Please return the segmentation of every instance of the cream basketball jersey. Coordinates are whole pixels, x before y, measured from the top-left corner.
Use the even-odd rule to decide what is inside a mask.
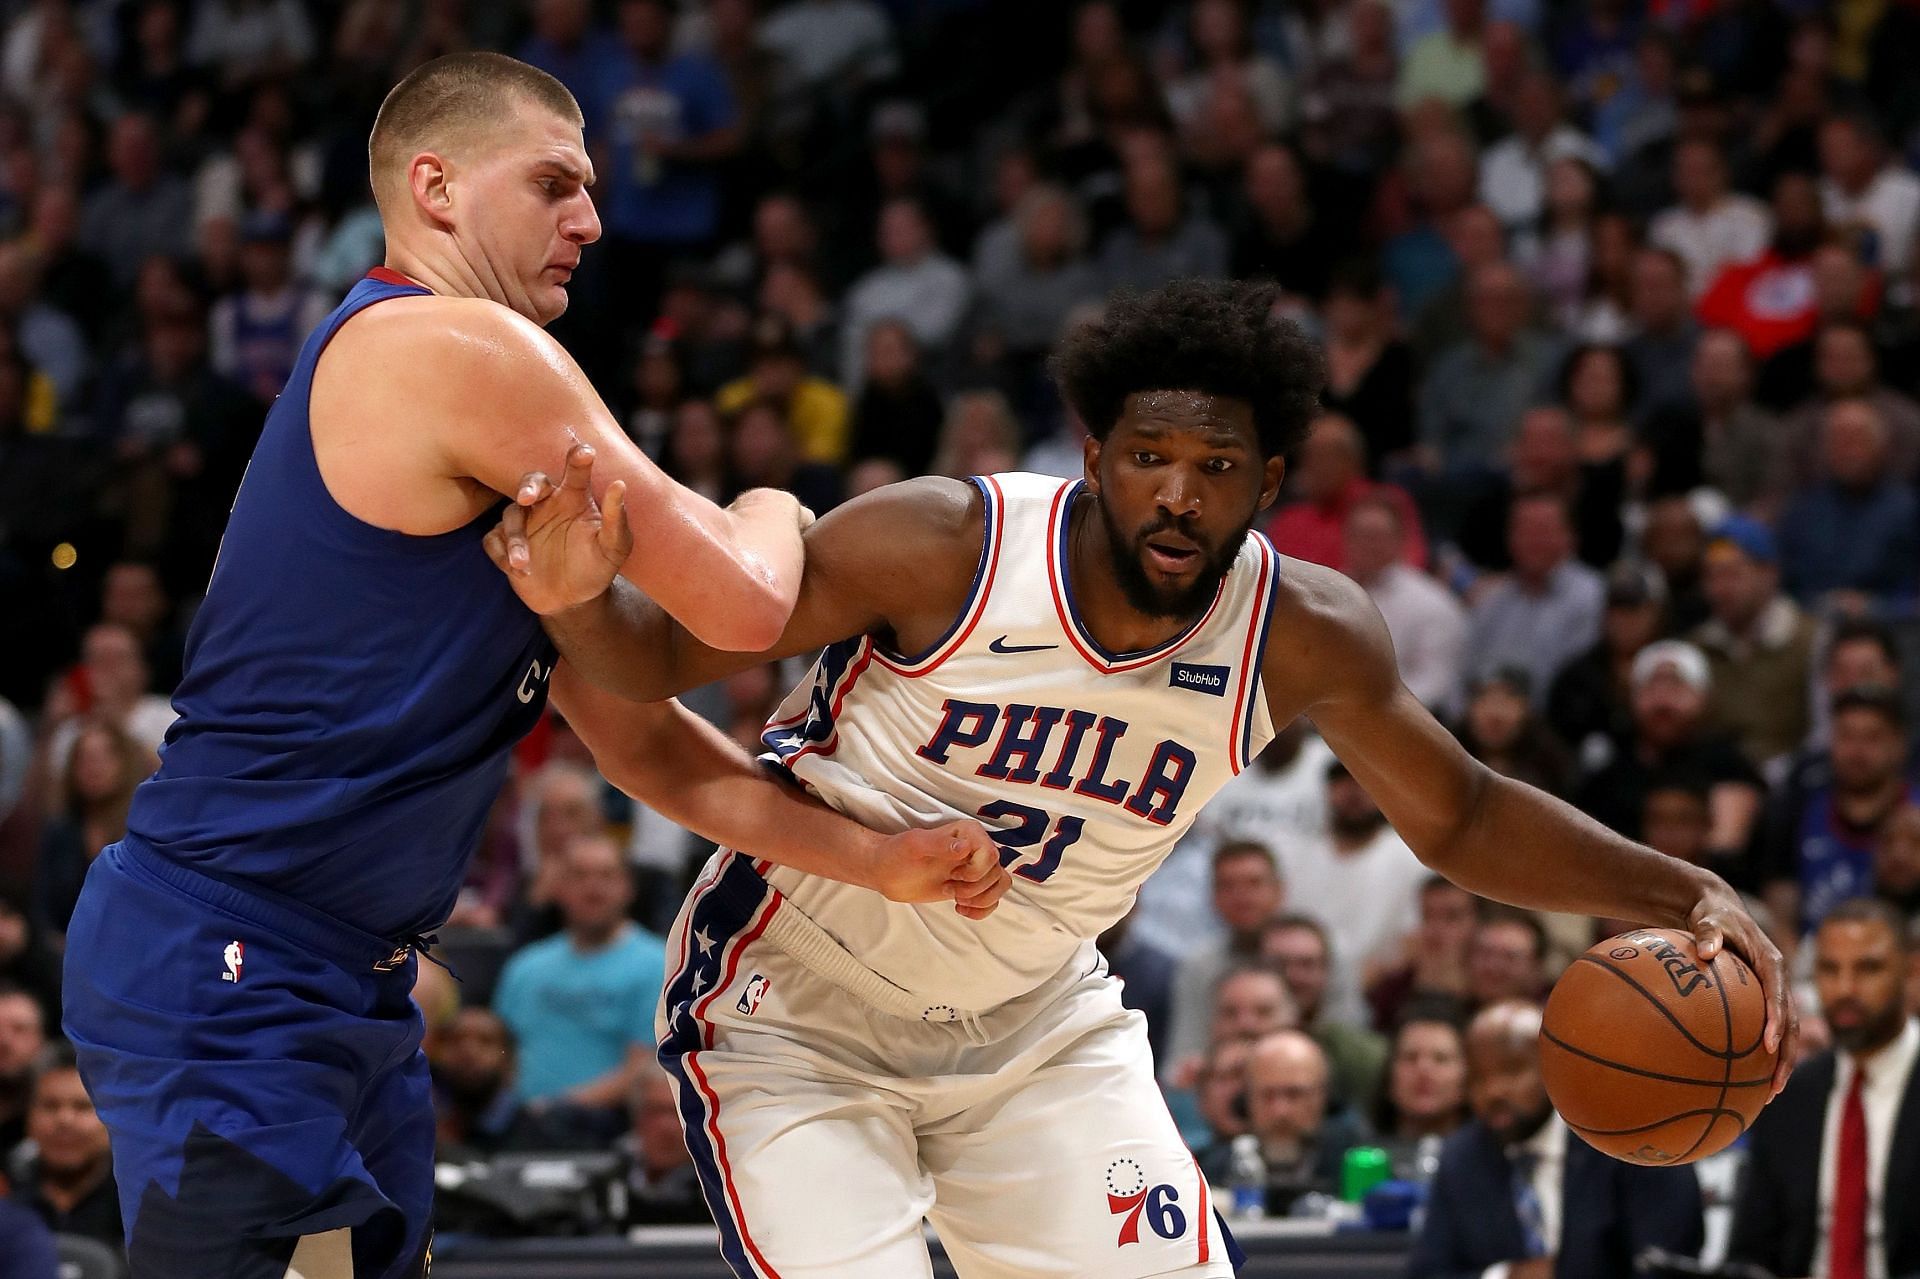
[[[958,618],[938,644],[913,657],[891,652],[870,636],[831,645],[777,711],[762,739],[774,758],[832,806],[877,830],[898,830],[967,816],[995,832],[1014,885],[988,920],[967,921],[947,903],[904,906],[868,890],[762,863],[769,881],[870,969],[935,1006],[983,1010],[1034,989],[1130,908],[1137,890],[1211,798],[1273,735],[1258,672],[1280,558],[1263,536],[1249,535],[1207,613],[1184,633],[1150,651],[1116,654],[1104,650],[1077,617],[1066,551],[1069,516],[1083,483],[1026,473],[976,478],[985,502],[985,537],[973,584]]]

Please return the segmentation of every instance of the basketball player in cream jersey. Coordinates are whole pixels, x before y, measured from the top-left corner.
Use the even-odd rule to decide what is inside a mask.
[[[1055,362],[1065,396],[1092,432],[1081,481],[1022,475],[908,481],[846,504],[811,527],[799,604],[772,657],[824,650],[764,733],[769,759],[830,805],[881,829],[973,816],[995,831],[1014,884],[991,917],[903,904],[727,849],[710,860],[673,929],[658,1028],[688,1141],[736,1274],[790,1279],[898,1279],[931,1274],[919,1227],[930,1218],[964,1277],[1230,1275],[1234,1251],[1157,1089],[1142,1018],[1124,1008],[1091,939],[1120,917],[1207,799],[1287,722],[1307,714],[1424,861],[1476,892],[1522,905],[1692,927],[1708,952],[1728,943],[1755,964],[1772,997],[1769,1035],[1793,1035],[1778,955],[1719,878],[1618,837],[1555,800],[1474,763],[1399,682],[1385,627],[1360,588],[1335,572],[1279,556],[1250,524],[1277,496],[1285,463],[1314,409],[1320,357],[1295,327],[1269,319],[1270,287],[1190,281],[1122,300],[1066,340]],[[547,626],[568,664],[576,727],[617,779],[631,705],[713,680],[750,660],[703,646],[621,582],[583,604],[568,588],[567,528],[597,518],[584,485],[536,485],[537,505],[510,510],[488,548]]]

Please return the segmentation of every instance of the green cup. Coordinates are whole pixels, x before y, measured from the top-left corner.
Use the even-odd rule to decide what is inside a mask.
[[[1391,1162],[1387,1151],[1375,1146],[1359,1146],[1348,1150],[1343,1159],[1341,1182],[1341,1199],[1356,1204],[1373,1188],[1391,1177]]]

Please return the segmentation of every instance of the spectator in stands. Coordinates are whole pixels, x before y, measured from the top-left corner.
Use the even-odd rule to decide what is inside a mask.
[[[1876,897],[1894,907],[1912,932],[1915,921],[1920,919],[1920,807],[1908,802],[1888,818],[1875,854],[1874,875],[1874,892]]]
[[[1548,167],[1556,160],[1576,157],[1596,169],[1606,166],[1606,157],[1591,139],[1565,120],[1559,86],[1554,77],[1544,70],[1529,70],[1517,80],[1510,113],[1511,132],[1485,152],[1480,165],[1480,197],[1512,232],[1538,221],[1545,206]]]
[[[663,1068],[653,1061],[641,1066],[627,1102],[633,1131],[619,1143],[627,1162],[624,1178],[626,1212],[619,1224],[625,1227],[659,1224],[704,1224],[713,1220],[702,1193],[700,1178],[682,1134],[674,1086]]]
[[[1815,935],[1814,982],[1835,1047],[1802,1063],[1782,1093],[1753,1121],[1736,1203],[1728,1258],[1763,1266],[1774,1273],[1840,1276],[1902,1275],[1920,1272],[1920,1216],[1913,1213],[1911,1191],[1920,1153],[1915,1124],[1920,1122],[1920,1032],[1906,1006],[1912,980],[1906,922],[1885,903],[1854,899],[1837,905]]]
[[[124,626],[101,622],[88,630],[83,638],[79,661],[49,696],[43,719],[54,726],[45,746],[56,786],[83,725],[82,716],[90,715],[117,725],[142,748],[156,754],[175,714],[168,700],[149,692],[149,674],[136,636]]]
[[[63,410],[69,413],[79,405],[92,369],[88,341],[74,317],[46,302],[39,263],[24,240],[0,244],[0,322],[13,329],[20,351],[30,364],[45,373],[52,383]]]
[[[271,404],[287,381],[306,337],[327,317],[331,301],[303,287],[294,276],[291,257],[294,226],[285,215],[262,211],[249,215],[242,224],[241,288],[217,301],[211,314],[211,365],[216,374],[249,391],[261,404]]]
[[[1703,326],[1729,328],[1740,334],[1756,359],[1763,360],[1810,335],[1818,319],[1810,261],[1825,232],[1819,192],[1811,176],[1789,171],[1774,179],[1772,207],[1773,233],[1769,247],[1756,257],[1721,268],[1697,303],[1696,313]]]
[[[522,944],[547,936],[561,927],[557,904],[560,883],[565,876],[565,851],[575,836],[602,832],[605,821],[600,804],[600,779],[590,768],[555,760],[525,779],[517,825],[526,885],[520,894],[518,917],[509,923]]]
[[[1268,1034],[1253,1043],[1246,1066],[1246,1100],[1250,1131],[1258,1137],[1267,1172],[1266,1213],[1285,1216],[1299,1197],[1309,1192],[1330,1193],[1336,1189],[1346,1150],[1365,1141],[1365,1127],[1348,1107],[1334,1107],[1329,1090],[1329,1070],[1325,1055],[1312,1038],[1298,1030],[1280,1030]]]
[[[1561,369],[1557,399],[1566,406],[1574,426],[1576,451],[1582,462],[1583,476],[1600,468],[1605,488],[1624,491],[1628,455],[1637,445],[1631,421],[1631,408],[1639,395],[1635,372],[1619,347],[1589,343],[1571,351]],[[1598,548],[1597,557],[1587,561],[1602,568],[1617,555],[1617,547]]]
[[[1580,156],[1557,155],[1545,164],[1542,208],[1534,221],[1516,232],[1513,260],[1527,273],[1545,312],[1559,326],[1577,331],[1580,326],[1594,272],[1595,235],[1600,214],[1598,178],[1593,166]]]
[[[654,1012],[664,979],[664,940],[635,926],[626,916],[633,897],[629,872],[617,843],[604,835],[577,835],[566,844],[556,895],[563,919],[563,933],[524,948],[507,960],[493,1004],[522,1047],[517,1093],[528,1102],[562,1097],[582,1106],[616,1107],[622,1104],[640,1064],[652,1056]]]
[[[1876,408],[1888,436],[1887,467],[1898,479],[1909,483],[1920,469],[1920,405],[1881,382],[1877,351],[1866,325],[1857,319],[1825,320],[1812,339],[1810,397],[1786,417],[1782,427],[1795,482],[1803,485],[1813,483],[1825,473],[1821,434],[1828,407],[1844,399],[1866,399]]]
[[[1884,419],[1870,399],[1839,399],[1827,407],[1822,432],[1825,479],[1798,492],[1787,507],[1780,524],[1782,576],[1789,593],[1807,606],[1858,614],[1878,604],[1901,604],[1913,599],[1916,560],[1920,558],[1920,509],[1911,486],[1889,472],[1889,436]]]
[[[1557,674],[1599,639],[1606,590],[1599,574],[1574,558],[1573,532],[1565,499],[1553,493],[1518,495],[1511,505],[1508,523],[1508,545],[1513,571],[1479,597],[1470,613],[1467,673],[1475,681],[1505,667],[1527,671],[1535,703],[1542,703]]]
[[[1356,0],[1327,23],[1337,33],[1342,30],[1337,18],[1344,17],[1345,46],[1318,60],[1308,78],[1301,105],[1303,142],[1309,154],[1340,172],[1371,176],[1387,168],[1394,148],[1398,124],[1395,98],[1398,64],[1394,47],[1395,15],[1383,0]]]
[[[1672,152],[1672,184],[1678,200],[1653,218],[1648,229],[1648,244],[1673,252],[1685,266],[1687,292],[1697,300],[1725,266],[1747,262],[1766,250],[1771,229],[1768,207],[1755,198],[1733,190],[1725,154],[1717,143],[1708,137],[1696,136],[1678,140]]]
[[[1239,216],[1232,226],[1230,273],[1239,278],[1271,278],[1290,293],[1318,301],[1325,297],[1333,266],[1339,262],[1347,239],[1330,222],[1329,214],[1317,205],[1299,154],[1289,146],[1272,142],[1254,151],[1245,162]]]
[[[140,643],[154,688],[171,691],[178,682],[185,638],[172,625],[172,605],[158,570],[150,563],[126,559],[110,566],[102,582],[100,620],[126,627]]]
[[[158,768],[158,757],[109,719],[97,716],[82,721],[59,768],[55,810],[45,826],[35,876],[35,916],[40,926],[63,938],[88,868],[105,847],[123,838],[134,789]]]
[[[1825,750],[1830,740],[1831,706],[1837,694],[1854,688],[1873,686],[1899,689],[1903,687],[1902,660],[1898,642],[1885,624],[1869,619],[1843,619],[1833,626],[1827,637],[1819,677],[1808,690],[1812,707],[1812,726],[1805,744],[1805,754],[1810,757]]]
[[[1693,349],[1689,370],[1690,397],[1686,402],[1657,408],[1644,431],[1656,463],[1651,489],[1660,493],[1679,493],[1703,484],[1718,490],[1734,507],[1763,520],[1777,517],[1790,485],[1788,452],[1781,422],[1755,402],[1752,362],[1743,339],[1731,330],[1715,328],[1701,333]]]
[[[185,182],[163,168],[158,128],[150,116],[129,112],[113,122],[107,158],[112,180],[95,190],[85,203],[80,225],[80,241],[101,255],[113,273],[116,283],[123,288],[131,284],[140,266],[151,254],[178,255],[186,252],[191,224],[192,197]]]
[[[97,1116],[69,1049],[56,1050],[34,1076],[27,1115],[27,1135],[36,1152],[20,1166],[10,1197],[33,1210],[54,1232],[92,1238],[119,1251],[124,1242],[119,1196],[113,1177],[107,1130]]]
[[[1608,1158],[1572,1136],[1549,1102],[1540,1072],[1540,1010],[1528,1004],[1503,1002],[1486,1008],[1474,1020],[1467,1034],[1468,1093],[1475,1119],[1446,1141],[1408,1271],[1412,1279],[1483,1273],[1493,1268],[1513,1279],[1596,1279],[1633,1272],[1642,1251],[1654,1245],[1686,1256],[1696,1253],[1703,1235],[1703,1210],[1698,1182],[1691,1168],[1638,1167]]]
[[[1393,503],[1400,515],[1404,537],[1403,552],[1408,563],[1421,567],[1426,562],[1426,546],[1412,498],[1396,486],[1379,484],[1366,478],[1364,442],[1352,421],[1333,413],[1322,413],[1315,419],[1305,442],[1301,445],[1295,474],[1300,498],[1271,517],[1266,531],[1281,553],[1336,568],[1345,568],[1342,543],[1345,520],[1356,502],[1375,494]]]
[[[1132,929],[1138,906],[1098,936],[1097,943],[1112,975],[1120,982],[1123,1006],[1141,1012],[1147,1023],[1149,1041],[1155,1060],[1170,1061],[1175,984],[1178,962],[1175,957]]]
[[[1211,1185],[1226,1186],[1230,1180],[1231,1146],[1233,1138],[1248,1132],[1245,1065],[1254,1041],[1232,1038],[1212,1043],[1196,1077],[1194,1092],[1199,1115],[1206,1125],[1207,1139],[1196,1146],[1196,1159],[1204,1176]]]
[[[724,421],[718,409],[708,400],[689,398],[675,408],[660,462],[663,470],[681,484],[717,503],[726,501],[731,493],[731,482],[727,474],[726,433]]]
[[[1473,205],[1477,168],[1472,140],[1462,131],[1452,126],[1413,138],[1403,154],[1404,179],[1413,208],[1413,224],[1401,229],[1382,246],[1383,271],[1395,292],[1403,317],[1424,316],[1436,297],[1465,272],[1469,279],[1476,268],[1498,260],[1500,241],[1497,220],[1486,214],[1494,229],[1492,236],[1475,236],[1475,241],[1491,251],[1477,264],[1458,252],[1459,230],[1455,225],[1458,215]]]
[[[1549,980],[1544,970],[1547,956],[1547,934],[1539,918],[1532,913],[1507,907],[1485,906],[1473,932],[1467,958],[1467,996],[1470,1007],[1480,1010],[1503,1001],[1537,1002],[1542,996]]]
[[[1560,405],[1542,403],[1524,411],[1507,452],[1507,472],[1487,479],[1462,514],[1455,539],[1461,551],[1474,566],[1499,572],[1512,566],[1508,543],[1511,512],[1517,495],[1556,494],[1565,499],[1572,514],[1578,558],[1597,567],[1613,562],[1623,541],[1621,511],[1625,498],[1626,468],[1620,460],[1598,461],[1581,458],[1571,415]]]
[[[1326,766],[1328,826],[1322,837],[1292,841],[1281,849],[1281,865],[1296,907],[1309,910],[1326,926],[1331,942],[1332,990],[1325,1000],[1327,1015],[1359,1024],[1364,1020],[1360,998],[1362,975],[1369,965],[1392,955],[1418,918],[1418,894],[1427,872],[1382,815],[1374,800],[1337,760]]]
[[[1293,914],[1276,917],[1262,930],[1260,956],[1281,970],[1298,1011],[1298,1028],[1307,1032],[1327,1055],[1333,1097],[1346,1104],[1364,1108],[1376,1094],[1387,1058],[1387,1046],[1381,1037],[1329,1006],[1336,971],[1329,927],[1315,916]]]
[[[1242,0],[1198,0],[1189,10],[1188,42],[1193,56],[1190,69],[1167,86],[1168,105],[1177,125],[1189,130],[1201,119],[1204,100],[1223,83],[1248,93],[1254,102],[1259,130],[1270,137],[1287,131],[1295,117],[1297,89],[1279,63],[1256,49],[1248,27],[1247,7]]]
[[[1908,803],[1913,786],[1904,706],[1893,689],[1865,685],[1844,691],[1835,696],[1827,769],[1805,771],[1784,788],[1770,812],[1762,866],[1766,900],[1784,930],[1810,935],[1839,903],[1873,891],[1875,852],[1892,812]]]
[[[812,510],[821,514],[837,505],[845,497],[841,472],[831,465],[805,460],[800,454],[782,407],[775,401],[755,399],[743,406],[731,418],[728,456],[735,495],[749,489],[767,487],[790,490]]]
[[[1684,263],[1668,249],[1643,248],[1636,252],[1632,261],[1629,300],[1630,331],[1620,348],[1634,374],[1637,391],[1631,409],[1635,422],[1645,422],[1657,408],[1684,404],[1688,398],[1691,361],[1700,336],[1687,295]]]
[[[755,320],[749,343],[749,363],[746,375],[723,386],[714,397],[721,414],[734,418],[757,400],[777,406],[800,458],[808,462],[834,464],[846,461],[849,445],[849,408],[847,398],[835,384],[809,372],[797,332],[784,317],[768,313]],[[878,338],[874,335],[899,327],[893,322],[881,322],[868,333],[867,352],[870,361],[879,342],[898,341],[898,337]],[[882,352],[883,361],[894,353]]]
[[[924,209],[912,199],[894,199],[883,207],[877,229],[882,264],[859,279],[848,293],[844,307],[841,386],[857,393],[865,377],[865,345],[868,329],[882,319],[896,319],[906,324],[923,349],[939,361],[957,332],[969,303],[971,287],[967,270],[940,252],[933,238],[932,228]]]
[[[1468,281],[1467,313],[1471,336],[1439,354],[1422,387],[1420,439],[1450,470],[1471,472],[1493,467],[1504,452],[1521,412],[1545,390],[1560,361],[1560,343],[1529,326],[1532,298],[1524,278],[1511,265],[1495,264],[1481,268]]]
[[[1084,212],[1070,190],[1054,184],[1036,184],[1022,196],[1012,212],[1013,243],[1000,261],[979,263],[976,275],[981,304],[980,323],[1011,367],[1014,385],[1028,385],[1037,375],[1045,355],[1065,330],[1073,311],[1102,297],[1099,272],[1087,255],[1089,235]]]
[[[1343,560],[1346,573],[1365,588],[1386,623],[1405,684],[1424,705],[1445,717],[1459,702],[1467,625],[1465,610],[1454,596],[1431,577],[1405,563],[1406,524],[1402,507],[1382,492],[1361,497],[1348,510],[1344,524]]]
[[[853,408],[852,456],[861,459],[881,458],[897,463],[904,476],[926,474],[932,465],[946,411],[939,394],[925,370],[919,347],[907,325],[897,320],[883,320],[870,327],[866,344],[866,381]]]
[[[1483,204],[1469,203],[1449,213],[1442,229],[1446,235],[1439,247],[1451,269],[1444,280],[1434,287],[1417,309],[1408,310],[1410,337],[1418,365],[1425,368],[1442,352],[1472,336],[1467,299],[1469,283],[1483,267],[1506,262],[1505,234],[1496,216]],[[1382,258],[1391,261],[1391,243]]]
[[[1170,1072],[1204,1053],[1214,1012],[1209,996],[1231,966],[1260,958],[1262,929],[1281,911],[1289,892],[1272,848],[1255,841],[1227,840],[1213,852],[1211,901],[1218,924],[1224,931],[1217,941],[1187,950],[1178,958],[1172,993],[1173,1022],[1168,1053],[1159,1058]]]
[[[668,0],[621,0],[616,7],[618,52],[608,58],[594,92],[605,115],[604,135],[589,126],[588,139],[605,146],[603,213],[611,267],[628,287],[641,287],[635,275],[658,282],[660,268],[643,265],[668,253],[696,251],[712,245],[721,229],[721,168],[742,146],[739,111],[723,68],[708,54],[670,48],[676,6]],[[634,312],[644,315],[649,291],[635,302]]]
[[[1806,334],[1768,357],[1760,371],[1757,395],[1768,408],[1784,412],[1798,407],[1817,391],[1816,374],[1842,381],[1848,376],[1870,380],[1871,372],[1860,360],[1835,364],[1822,374],[1817,349],[1820,331],[1830,326],[1872,323],[1881,302],[1880,277],[1865,266],[1851,246],[1830,240],[1815,248],[1808,262],[1813,291],[1813,322]]]
[[[1807,702],[1804,694],[1810,674],[1816,623],[1779,591],[1778,557],[1772,533],[1758,520],[1736,516],[1720,524],[1708,542],[1703,585],[1712,616],[1689,637],[1707,657],[1711,686],[1707,715],[1710,728],[1732,735],[1750,760],[1762,766],[1795,750],[1807,733]]]
[[[1432,1173],[1421,1168],[1423,1153],[1459,1128],[1468,1119],[1466,1058],[1463,1032],[1449,1004],[1412,1006],[1398,1024],[1390,1044],[1385,1074],[1372,1106],[1371,1125],[1377,1140],[1392,1156],[1395,1176],[1410,1180],[1426,1180]]]
[[[1392,298],[1377,267],[1366,261],[1350,261],[1333,266],[1325,302],[1327,379],[1321,398],[1326,409],[1353,422],[1360,432],[1375,476],[1408,462],[1415,421],[1415,367],[1412,351],[1395,333]]]
[[[1531,705],[1531,678],[1524,672],[1507,667],[1485,677],[1474,684],[1455,733],[1468,753],[1497,773],[1518,779],[1559,796],[1567,792],[1573,768],[1565,747]]]
[[[1640,536],[1640,550],[1649,564],[1658,571],[1668,593],[1663,633],[1669,636],[1684,634],[1707,619],[1708,610],[1701,584],[1704,563],[1705,523],[1692,498],[1681,493],[1653,498],[1646,505],[1645,525]]]
[[[1765,794],[1759,774],[1730,738],[1708,728],[1705,711],[1711,692],[1711,673],[1704,653],[1682,641],[1660,641],[1641,649],[1632,666],[1632,730],[1614,743],[1611,759],[1589,771],[1576,798],[1580,808],[1614,829],[1637,835],[1647,789],[1657,778],[1680,775],[1703,779],[1711,789],[1714,828],[1711,843],[1714,851],[1736,856],[1749,846]]]
[[[600,88],[620,69],[620,47],[612,35],[593,24],[591,0],[535,0],[531,5],[532,31],[514,55],[559,79],[579,102],[584,116],[586,137],[597,140],[606,129],[606,104]]]
[[[9,983],[0,983],[0,1169],[4,1168],[9,1155],[25,1137],[33,1081],[47,1047],[45,1015],[41,1001],[28,989]]]
[[[1637,654],[1660,635],[1665,597],[1664,585],[1658,572],[1641,565],[1622,562],[1608,571],[1601,641],[1563,670],[1548,693],[1547,721],[1563,745],[1581,755],[1589,748],[1605,750],[1609,740],[1630,731],[1631,667]]]
[[[995,390],[961,392],[951,400],[931,466],[932,473],[956,479],[1013,470],[1019,456],[1019,426],[1004,395]]]
[[[760,38],[797,76],[801,84],[810,92],[851,96],[891,73],[896,64],[893,35],[884,12],[871,0],[800,0],[767,17],[760,25]]]
[[[1282,973],[1264,961],[1242,961],[1226,971],[1212,990],[1212,1021],[1204,1043],[1212,1046],[1233,1039],[1251,1042],[1272,1031],[1298,1027],[1298,1011]],[[1189,1080],[1196,1075],[1200,1058],[1191,1059],[1179,1073]]]
[[[29,904],[38,887],[30,884],[16,888],[0,887],[0,990],[15,989],[23,990],[40,1005],[45,1023],[57,1025],[61,1015],[62,958],[39,923]],[[0,1143],[0,1156],[5,1146]]]
[[[1419,924],[1403,938],[1399,952],[1364,975],[1365,993],[1375,1030],[1389,1030],[1398,1024],[1405,1010],[1417,1004],[1464,1009],[1468,987],[1468,959],[1477,924],[1478,898],[1436,874],[1422,884],[1419,901]]]
[[[1104,288],[1148,289],[1178,278],[1225,275],[1228,262],[1228,241],[1219,226],[1187,198],[1174,160],[1161,154],[1141,152],[1128,161],[1124,170],[1125,222],[1107,236],[1097,257]]]
[[[582,1113],[565,1105],[530,1106],[517,1096],[515,1086],[517,1047],[514,1036],[500,1016],[481,1006],[462,1009],[436,1034],[431,1058],[437,1138],[437,1156],[443,1163],[486,1158],[505,1152],[577,1149],[590,1149],[600,1144],[600,1135]]]
[[[62,1273],[53,1235],[39,1217],[26,1207],[0,1199],[0,1279],[60,1279]]]
[[[1827,222],[1837,230],[1862,237],[1868,247],[1867,258],[1895,277],[1905,271],[1920,221],[1920,180],[1899,159],[1889,156],[1878,129],[1870,119],[1857,113],[1831,116],[1819,129],[1821,196]]]
[[[1456,109],[1465,107],[1482,95],[1487,80],[1483,45],[1486,37],[1486,14],[1483,0],[1449,0],[1444,7],[1444,28],[1425,35],[1406,50],[1397,90],[1397,100],[1403,111],[1434,98]]]

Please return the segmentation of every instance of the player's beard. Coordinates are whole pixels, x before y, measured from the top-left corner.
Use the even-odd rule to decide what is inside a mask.
[[[1177,520],[1163,515],[1130,536],[1120,529],[1105,502],[1095,501],[1107,535],[1112,569],[1130,606],[1146,616],[1158,618],[1191,618],[1203,612],[1210,604],[1237,557],[1253,523],[1252,515],[1212,553],[1206,553],[1206,540],[1182,527]],[[1154,583],[1143,563],[1145,543],[1153,534],[1174,530],[1203,549],[1203,562],[1193,582],[1184,588],[1168,590]]]

